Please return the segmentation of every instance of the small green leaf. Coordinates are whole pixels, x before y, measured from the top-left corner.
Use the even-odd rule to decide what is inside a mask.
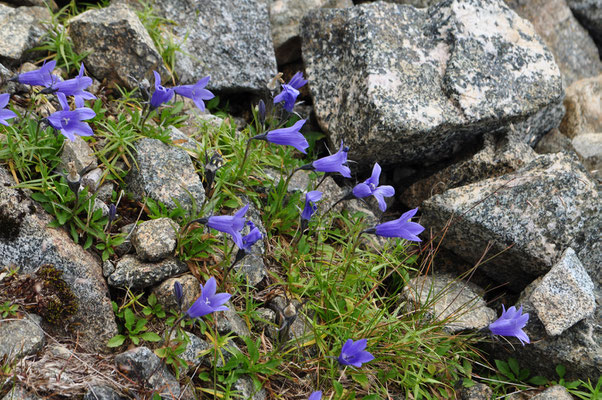
[[[161,340],[161,338],[157,333],[153,332],[145,332],[140,335],[140,338],[143,338],[141,339],[151,342],[157,342]]]
[[[517,360],[513,358],[509,358],[508,361],[508,365],[514,374],[514,375],[518,376],[520,371],[519,370],[519,366]]]
[[[540,386],[546,385],[548,383],[548,379],[542,376],[537,376],[530,378],[528,381],[528,383],[535,385]]]
[[[560,378],[563,378],[566,372],[566,368],[562,365],[557,365],[555,371],[556,369],[556,372]]]
[[[157,303],[157,299],[154,293],[151,293],[148,298],[148,304],[152,307],[154,307]]]
[[[339,398],[342,396],[343,392],[343,387],[341,383],[337,381],[333,381],[333,386],[336,394]]]
[[[113,337],[108,341],[107,346],[112,348],[113,347],[117,347],[121,346],[124,342],[126,338],[126,336],[122,335],[117,335]]]
[[[129,336],[132,341],[135,345],[138,345],[140,341],[139,337],[130,335],[131,336]]]

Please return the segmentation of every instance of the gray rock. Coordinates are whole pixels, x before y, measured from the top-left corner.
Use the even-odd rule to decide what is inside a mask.
[[[178,356],[186,361],[190,368],[201,363],[205,365],[209,362],[209,356],[212,354],[206,350],[213,348],[209,343],[193,334],[185,331],[184,333],[187,338],[187,342],[185,351]],[[172,341],[178,336],[175,331],[172,335]]]
[[[135,80],[141,81],[145,78],[154,83],[152,71],[156,70],[160,73],[164,70],[162,58],[157,51],[151,38],[134,11],[124,4],[111,4],[109,7],[89,10],[69,20],[69,33],[74,45],[74,49],[77,53],[90,52],[86,59],[86,66],[94,77],[131,88],[137,87]]]
[[[227,311],[223,311],[216,315],[218,333],[219,332],[222,334],[230,333],[231,332],[240,337],[250,337],[251,333],[246,323],[238,314],[235,308],[230,301],[223,305],[229,308]]]
[[[278,317],[276,312],[270,308],[261,307],[256,310],[256,316],[253,327],[254,332],[258,332],[265,333],[269,338],[273,339],[277,338],[278,333],[277,332],[278,327],[277,320]]]
[[[28,51],[41,44],[41,40],[46,31],[41,22],[50,20],[50,13],[46,7],[22,7],[14,8],[0,3],[0,62],[10,65],[16,65],[21,62],[27,57],[32,57],[32,53]]]
[[[167,310],[172,309],[177,310],[177,303],[173,293],[173,288],[176,281],[182,285],[183,291],[182,310],[185,311],[200,297],[200,285],[198,280],[191,274],[185,274],[178,277],[168,279],[152,290],[157,298],[159,304],[160,304]]]
[[[599,47],[602,46],[602,3],[598,0],[566,0],[573,13],[582,25],[587,29],[594,40],[595,40]]]
[[[600,61],[596,45],[586,31],[575,18],[565,0],[506,0],[509,6],[518,14],[531,22],[538,33],[554,55],[555,60],[561,70],[566,87],[578,80],[598,75],[602,70],[602,65]]]
[[[124,372],[131,378],[143,383],[147,383],[164,398],[177,400],[181,392],[178,381],[174,377],[161,362],[161,360],[149,349],[145,347],[138,347],[115,356],[115,364],[120,371]]]
[[[602,132],[602,74],[596,77],[581,80],[573,83],[566,91],[566,96],[564,100],[564,105],[566,109],[566,113],[559,128],[561,132],[571,139],[580,134],[589,133]]]
[[[1,400],[42,400],[42,398],[27,391],[26,389],[19,385],[15,385]]]
[[[573,249],[569,247],[563,254],[559,261],[541,280],[531,294],[530,299],[540,320],[544,325],[548,335],[555,336],[560,334],[581,320],[593,314],[596,304],[594,293],[594,284],[579,260]]]
[[[471,284],[461,281],[456,277],[449,275],[437,275],[435,276],[423,276],[411,279],[401,294],[403,298],[421,307],[428,307],[430,317],[436,321],[443,322],[445,327],[449,332],[453,333],[468,329],[479,330],[489,325],[496,317],[495,311],[488,307],[479,293],[480,289]],[[411,305],[409,309],[415,309]]]
[[[0,63],[0,81],[3,85],[3,93],[8,93],[12,95],[19,92],[27,92],[31,89],[29,86],[20,84],[20,83],[8,81],[12,78],[17,75]]]
[[[595,176],[598,181],[602,181],[602,130],[601,132],[595,133],[581,134],[573,138],[571,144],[582,161],[586,169],[591,172],[593,176]]]
[[[453,189],[431,198],[423,203],[421,224],[436,232],[444,227],[452,215],[462,217],[454,219],[446,233],[444,246],[470,263],[478,262],[490,242],[489,255],[497,255],[481,266],[482,270],[497,282],[509,284],[511,288],[520,290],[537,276],[548,272],[564,250],[570,246],[580,250],[583,242],[581,235],[585,232],[586,222],[600,212],[599,197],[596,186],[576,159],[562,154],[542,155],[515,173]]]
[[[159,218],[143,222],[138,226],[131,237],[132,244],[136,250],[136,253],[141,260],[152,262],[159,261],[168,257],[175,249],[177,241],[177,232],[179,227],[174,221],[169,218]]]
[[[55,12],[58,8],[54,0],[6,0],[3,2],[16,6],[20,7],[25,6],[29,7],[31,6],[50,7]]]
[[[534,159],[536,155],[526,143],[515,140],[508,134],[500,134],[488,133],[483,136],[483,144],[476,153],[447,167],[431,176],[412,184],[401,196],[405,204],[413,208],[417,207],[425,200],[434,195],[442,193],[449,189],[476,182],[481,180],[506,174],[517,170]]]
[[[99,187],[101,181],[103,177],[103,170],[99,168],[95,168],[86,174],[82,177],[81,186],[82,189],[87,186],[89,189],[89,193],[94,193]],[[97,200],[102,201],[102,200],[97,198]]]
[[[167,145],[156,139],[143,138],[136,143],[136,162],[127,178],[128,187],[139,201],[146,196],[163,203],[170,209],[176,209],[176,200],[185,210],[192,210],[194,200],[199,207],[203,202],[205,198],[204,188],[188,154],[182,149]]]
[[[573,400],[573,398],[566,388],[560,385],[555,385],[548,388],[542,392],[530,398],[530,400]]]
[[[255,388],[253,381],[250,377],[246,375],[242,375],[231,387],[236,391],[238,395],[241,399],[256,400],[266,400],[267,396],[265,389],[261,388]]]
[[[272,42],[267,4],[261,0],[242,0],[234,2],[227,0],[208,0],[200,2],[191,2],[187,0],[156,0],[155,5],[157,10],[162,10],[160,15],[179,24],[172,29],[183,50],[176,59],[175,71],[181,83],[191,84],[210,74],[211,78],[207,88],[213,90],[233,92],[265,92],[267,83],[276,73],[276,64]]]
[[[136,289],[146,288],[157,284],[165,279],[188,271],[187,264],[175,258],[171,257],[156,263],[143,262],[133,255],[126,255],[117,262],[115,271],[108,277],[108,284],[113,287],[129,288]]]
[[[103,262],[102,267],[102,272],[104,277],[107,278],[115,271],[115,265],[111,260],[107,260]]]
[[[287,188],[287,193],[292,193],[298,191],[305,192],[307,189],[311,181],[311,176],[312,172],[302,170],[295,173],[291,179]],[[281,172],[271,168],[265,168],[263,171],[268,179],[270,179],[276,185],[280,179],[286,180],[288,176],[281,174]]]
[[[424,11],[401,5],[378,2],[340,10],[313,10],[302,21],[303,55],[318,122],[336,144],[342,139],[351,147],[350,158],[385,164],[436,161],[448,157],[483,133],[524,121],[542,109],[560,103],[562,96],[561,76],[552,56],[530,24],[513,13],[501,0],[446,0]]]
[[[79,309],[65,324],[69,324],[78,336],[82,346],[99,351],[107,351],[106,342],[118,333],[108,295],[108,290],[104,279],[100,260],[76,245],[66,231],[47,227],[52,218],[32,201],[28,199],[23,191],[9,188],[15,184],[7,171],[0,167],[0,265],[14,265],[19,267],[21,273],[32,273],[42,265],[49,264],[62,272],[62,276],[77,299]]]
[[[108,204],[111,200],[112,194],[114,189],[114,185],[113,182],[106,182],[101,185],[96,191],[96,195],[98,199]]]
[[[392,3],[410,5],[417,8],[426,8],[434,5],[441,2],[443,0],[386,0],[384,1]]]
[[[565,113],[565,108],[560,99],[559,101],[544,107],[534,114],[528,117],[525,121],[514,123],[511,127],[518,133],[517,137],[533,148],[543,136],[551,130],[559,126]]]
[[[287,304],[286,300],[283,296],[279,296],[271,300],[286,313],[287,305],[290,310],[290,305],[292,305],[297,314],[297,316],[290,327],[288,338],[285,340],[289,340],[298,345],[310,341],[313,337],[314,332],[311,324],[308,320],[308,316],[306,316],[307,310],[301,307],[301,303],[295,300],[292,300],[291,304]],[[278,326],[281,327],[282,321],[280,320],[281,316],[278,316]],[[315,346],[312,346],[309,350],[315,350]]]
[[[537,153],[542,154],[556,153],[564,151],[571,152],[575,152],[570,139],[564,135],[557,129],[553,129],[544,136],[542,138],[537,144],[534,149]]]
[[[122,396],[118,393],[112,388],[108,386],[103,386],[98,385],[94,386],[91,386],[88,390],[83,396],[83,400],[126,400],[127,398]]]
[[[3,320],[0,324],[0,358],[7,355],[9,360],[37,353],[42,350],[45,342],[45,336],[40,324],[42,319],[37,315],[31,314],[22,319],[16,320]]]
[[[235,271],[242,274],[245,278],[246,283],[251,287],[257,287],[267,276],[267,269],[261,255],[256,252],[246,255],[242,260],[237,263],[233,269]]]
[[[195,155],[199,154],[203,147],[200,143],[175,127],[170,125],[169,130],[169,134],[175,146],[182,148]]]
[[[74,141],[65,141],[63,147],[61,154],[61,163],[59,167],[61,171],[69,171],[68,164],[70,162],[74,162],[76,170],[80,171],[87,167],[96,168],[98,164],[98,162],[93,150],[89,146],[80,136],[76,136]]]
[[[272,38],[277,60],[280,65],[292,62],[301,58],[301,41],[299,29],[299,23],[303,16],[310,10],[320,8],[344,8],[353,6],[353,0],[271,0],[270,5],[270,18]]]
[[[468,388],[464,387],[462,389],[460,392],[460,396],[461,400],[491,400],[493,395],[493,391],[490,387],[485,384],[481,383],[477,383],[473,386]]]

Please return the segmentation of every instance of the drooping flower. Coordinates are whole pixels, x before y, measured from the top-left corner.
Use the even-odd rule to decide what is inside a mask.
[[[314,213],[316,212],[317,208],[316,202],[320,200],[323,194],[322,192],[318,191],[311,191],[306,194],[305,206],[300,218],[304,220],[309,221]]]
[[[66,96],[62,93],[57,93],[57,97],[63,110],[61,111],[56,111],[47,118],[48,123],[55,129],[70,140],[74,141],[76,135],[81,136],[92,136],[93,134],[92,128],[86,123],[82,121],[94,118],[96,114],[92,109],[83,107],[70,111]]]
[[[284,102],[283,108],[289,112],[292,112],[297,98],[300,93],[298,89],[307,83],[307,81],[303,79],[303,76],[301,72],[297,72],[291,79],[288,84],[281,84],[282,88],[280,93],[274,97],[274,104]]]
[[[81,63],[78,76],[72,79],[57,82],[49,88],[56,92],[62,93],[67,96],[74,96],[76,107],[80,108],[84,106],[84,100],[96,99],[96,97],[91,93],[84,90],[90,86],[93,82],[93,81],[90,77],[84,76],[84,64]]]
[[[10,80],[16,81],[22,84],[25,84],[33,86],[39,86],[50,87],[57,83],[61,81],[60,77],[51,73],[56,65],[56,61],[52,60],[54,61],[45,62],[40,69],[32,71],[22,73]]]
[[[301,167],[301,169],[311,169],[315,171],[330,173],[337,172],[343,176],[349,178],[351,177],[351,173],[350,168],[346,165],[347,161],[347,155],[349,148],[343,145],[342,140],[340,148],[335,154],[321,158],[312,162],[306,166]]]
[[[515,306],[510,307],[507,311],[502,304],[503,310],[501,317],[489,325],[489,329],[494,335],[509,336],[513,336],[519,339],[524,347],[524,343],[531,343],[526,333],[522,330],[526,325],[529,319],[529,313],[522,314],[522,306],[517,310]]]
[[[292,146],[303,153],[306,153],[306,149],[310,146],[300,130],[307,120],[303,120],[303,119],[298,121],[291,127],[277,129],[255,136],[250,139],[264,140],[275,144]]]
[[[364,181],[364,182],[357,185],[353,188],[354,197],[361,198],[367,197],[371,195],[375,197],[377,200],[381,211],[385,211],[387,207],[384,197],[389,197],[394,196],[395,192],[394,188],[388,185],[378,186],[381,172],[381,168],[379,164],[375,162],[371,177]]]
[[[362,364],[373,360],[374,356],[368,352],[364,350],[367,345],[367,339],[361,339],[355,342],[351,339],[348,339],[343,346],[341,352],[340,356],[338,358],[339,363],[343,365],[350,365],[360,368]]]
[[[243,240],[240,232],[243,228],[245,224],[245,220],[244,217],[250,205],[248,204],[239,210],[232,216],[213,216],[205,218],[201,218],[190,222],[190,223],[197,222],[219,231],[231,235],[234,242],[239,248],[243,248]]]
[[[216,293],[217,286],[215,278],[211,277],[204,286],[201,283],[201,295],[186,312],[190,318],[197,318],[218,311],[227,311],[228,309],[224,304],[230,299],[231,295],[227,293]]]
[[[183,288],[180,282],[179,281],[175,281],[174,283],[173,292],[177,304],[179,309],[181,309],[182,305],[183,297]]]
[[[208,83],[210,79],[210,76],[206,76],[198,81],[193,85],[184,85],[178,86],[174,88],[175,93],[188,98],[192,99],[195,104],[201,111],[205,110],[204,100],[209,100],[215,98],[214,94],[205,88]]]
[[[153,71],[155,78],[155,90],[151,96],[150,105],[152,110],[158,108],[161,104],[169,102],[173,98],[174,94],[174,89],[170,88],[166,88],[161,85],[161,78],[158,72]]]
[[[321,400],[322,396],[322,391],[316,391],[312,393],[311,394],[308,399],[309,400]]]
[[[249,252],[252,245],[263,238],[261,231],[250,221],[246,222],[250,230],[248,234],[242,237],[242,246],[240,249],[246,252]]]
[[[378,225],[363,232],[374,234],[385,237],[399,237],[411,241],[422,241],[417,235],[426,229],[420,225],[420,224],[408,221],[416,214],[418,208],[405,212],[401,217],[396,220],[386,222]]]
[[[17,115],[11,110],[5,109],[6,105],[7,106],[10,99],[10,94],[8,93],[3,93],[5,94],[0,94],[0,124],[7,126],[9,126],[9,125],[6,121],[7,119],[11,119],[16,117]]]

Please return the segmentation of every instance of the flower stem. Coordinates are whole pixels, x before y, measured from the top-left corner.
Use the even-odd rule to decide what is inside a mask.
[[[235,182],[238,181],[242,172],[248,156],[249,151],[252,138],[250,138],[249,140],[248,138],[247,144],[242,162],[240,165],[238,170],[235,176]]]

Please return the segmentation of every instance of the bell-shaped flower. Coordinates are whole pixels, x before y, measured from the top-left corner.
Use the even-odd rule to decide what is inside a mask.
[[[7,126],[9,126],[9,125],[6,121],[7,119],[11,119],[16,117],[17,115],[12,111],[4,108],[7,106],[10,99],[10,94],[8,93],[3,93],[5,94],[0,94],[0,124]]]
[[[204,286],[201,283],[201,295],[186,312],[190,318],[197,318],[218,311],[227,311],[228,309],[224,304],[230,299],[231,295],[227,293],[216,293],[217,286],[215,278],[211,277]]]
[[[51,87],[57,83],[61,81],[61,79],[59,76],[52,74],[52,72],[56,66],[56,61],[52,60],[54,61],[45,62],[40,69],[32,71],[22,73],[10,80],[16,81],[22,84],[25,84],[33,86],[38,86]]]
[[[240,232],[244,227],[245,223],[245,219],[244,217],[249,207],[248,204],[231,216],[213,216],[199,220],[199,222],[204,223],[209,227],[224,233],[231,235],[233,240],[238,247],[242,249],[243,245],[242,236]]]
[[[292,77],[288,84],[290,86],[296,89],[299,89],[306,84],[307,84],[307,80],[304,79],[303,74],[303,73],[299,71]]]
[[[489,325],[489,329],[494,335],[509,336],[513,336],[519,339],[524,347],[524,343],[531,343],[526,333],[522,330],[526,325],[529,319],[529,313],[522,314],[522,306],[517,310],[515,306],[510,307],[507,311],[502,304],[503,310],[501,317]]]
[[[174,297],[178,306],[179,309],[181,309],[183,300],[184,293],[182,284],[178,281],[174,281],[173,291]]]
[[[334,154],[319,159],[312,162],[310,169],[321,172],[330,173],[338,172],[343,176],[347,178],[351,178],[351,173],[350,169],[347,165],[347,155],[349,148],[344,146],[341,140],[341,145],[339,150]],[[301,169],[309,169],[304,167]]]
[[[311,191],[306,194],[305,206],[300,217],[304,220],[309,221],[313,215],[317,210],[317,206],[318,205],[314,204],[322,198],[323,193],[319,191]]]
[[[178,86],[174,88],[175,93],[188,98],[192,99],[195,104],[201,111],[205,111],[205,105],[204,100],[210,100],[214,98],[214,94],[205,88],[208,83],[210,79],[210,75],[199,80],[196,84],[192,85],[184,85]]]
[[[239,248],[246,252],[250,251],[252,245],[263,238],[261,231],[250,221],[248,221],[247,224],[250,230],[248,234],[242,237],[242,247]]]
[[[338,358],[339,363],[343,365],[351,365],[359,368],[364,363],[374,360],[374,356],[365,350],[367,343],[367,339],[361,339],[355,342],[351,339],[348,339],[345,343],[342,348],[341,353]]]
[[[284,102],[283,108],[289,112],[293,110],[296,100],[300,93],[298,89],[307,83],[307,81],[303,79],[303,76],[301,72],[297,72],[291,79],[288,84],[283,84],[281,91],[278,95],[274,97],[274,104]]]
[[[356,198],[363,198],[373,195],[377,200],[381,211],[385,211],[387,207],[384,197],[389,197],[394,196],[395,192],[394,188],[388,185],[378,186],[381,172],[381,168],[379,164],[375,162],[371,177],[364,181],[364,182],[357,185],[353,188],[353,193]]]
[[[282,145],[289,145],[294,147],[303,153],[306,153],[306,149],[310,146],[300,130],[307,120],[303,120],[303,119],[296,122],[293,126],[284,128],[276,129],[254,137],[251,139],[265,140],[271,143]]]
[[[48,123],[55,129],[70,140],[74,141],[76,135],[81,136],[92,136],[93,134],[92,128],[86,123],[82,121],[94,118],[96,114],[91,108],[77,108],[71,112],[66,97],[63,93],[57,93],[57,97],[63,110],[61,111],[56,111],[47,118]]]
[[[309,400],[321,400],[322,396],[322,391],[314,391],[316,392],[312,392],[308,399]]]
[[[174,89],[170,88],[166,88],[161,85],[161,78],[158,72],[153,71],[155,78],[155,90],[151,97],[150,103],[151,109],[156,109],[161,105],[168,102],[173,98],[174,94]]]
[[[93,94],[84,90],[90,86],[93,82],[93,81],[90,77],[84,76],[84,64],[81,63],[78,76],[72,79],[67,80],[55,83],[51,88],[56,92],[62,93],[66,96],[74,96],[76,107],[80,108],[84,106],[84,100],[91,100],[97,98]]]
[[[417,235],[424,231],[425,228],[418,223],[410,222],[410,219],[417,213],[418,207],[403,214],[399,219],[383,223],[365,231],[367,233],[373,233],[380,236],[387,237],[399,237],[411,241],[422,241]]]

